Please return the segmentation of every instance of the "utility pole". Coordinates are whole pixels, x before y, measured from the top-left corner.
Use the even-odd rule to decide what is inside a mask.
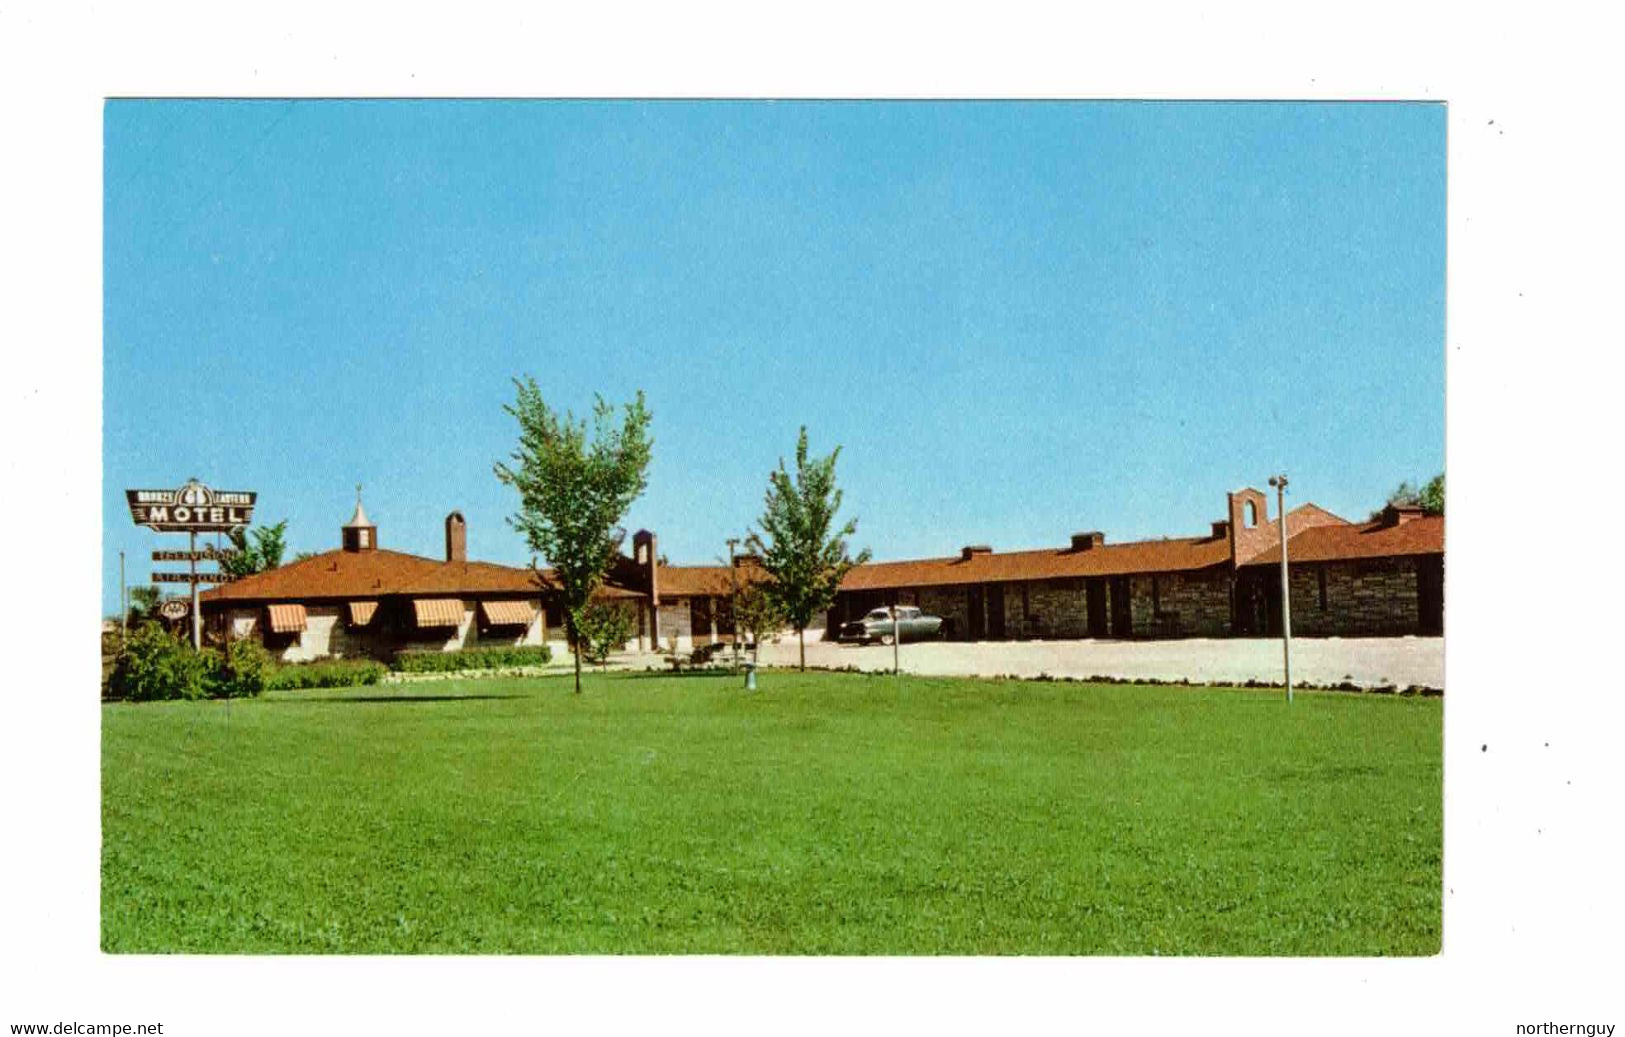
[[[1291,671],[1291,640],[1287,518],[1284,503],[1284,493],[1289,481],[1285,473],[1269,477],[1269,484],[1277,489],[1278,501],[1277,509],[1280,541],[1281,618],[1284,668],[1288,704],[1293,701],[1293,687]]]
[[[127,594],[127,587],[125,571],[125,553],[122,549],[119,553],[120,565],[120,624],[121,636],[120,641],[121,647],[127,640],[127,621],[128,617]]]

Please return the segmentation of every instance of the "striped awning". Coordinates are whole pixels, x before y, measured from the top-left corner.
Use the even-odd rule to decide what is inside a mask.
[[[378,603],[375,599],[367,601],[354,601],[348,602],[348,617],[350,625],[363,628],[371,623],[378,608]]]
[[[419,598],[412,601],[416,626],[422,628],[459,627],[463,618],[463,605],[461,599],[431,599]]]
[[[483,623],[492,626],[529,626],[535,618],[536,610],[529,601],[481,601],[479,607]]]
[[[305,605],[300,604],[272,604],[267,606],[268,620],[268,627],[271,632],[277,634],[299,633],[306,629],[307,618]]]

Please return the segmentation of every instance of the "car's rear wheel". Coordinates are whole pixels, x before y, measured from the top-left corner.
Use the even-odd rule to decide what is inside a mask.
[[[880,644],[884,646],[890,646],[893,642],[893,634],[887,633],[880,635],[879,640]]]

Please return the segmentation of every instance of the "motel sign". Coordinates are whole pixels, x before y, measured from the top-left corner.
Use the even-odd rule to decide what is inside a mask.
[[[198,551],[196,540],[199,532],[227,532],[245,527],[250,523],[257,494],[249,491],[217,491],[193,478],[177,490],[126,489],[133,522],[160,532],[190,534],[188,551],[154,551],[154,561],[188,561],[187,572],[152,572],[153,583],[185,583],[190,585],[190,601],[186,607],[190,615],[193,647],[201,648],[202,639],[198,591],[200,583],[228,583],[234,577],[222,572],[198,572],[198,561],[221,563],[235,555],[235,551]]]
[[[162,532],[226,532],[250,524],[257,494],[253,492],[215,490],[193,479],[178,489],[164,490],[130,489],[125,492],[134,522]]]

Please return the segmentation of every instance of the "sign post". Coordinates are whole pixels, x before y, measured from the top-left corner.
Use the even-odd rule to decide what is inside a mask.
[[[198,585],[203,582],[227,583],[233,578],[227,573],[198,573],[197,561],[223,561],[237,553],[207,549],[201,552],[197,548],[197,533],[202,532],[228,532],[246,527],[251,521],[257,494],[251,491],[215,491],[194,478],[175,490],[126,490],[127,499],[134,522],[159,532],[186,532],[189,536],[189,550],[185,552],[162,551],[153,553],[153,560],[188,561],[189,569],[187,573],[153,572],[154,583],[185,582],[190,586],[191,633],[194,649],[201,649],[201,617]]]

